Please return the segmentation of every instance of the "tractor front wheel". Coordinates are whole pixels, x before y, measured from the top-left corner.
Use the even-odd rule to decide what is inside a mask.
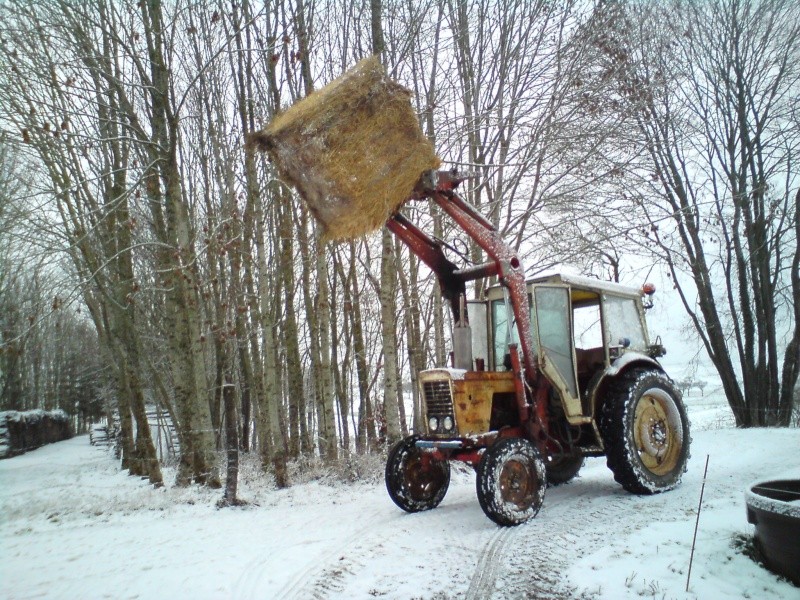
[[[502,438],[485,450],[478,467],[477,478],[477,494],[480,505],[487,517],[501,526],[511,526],[520,524],[534,517],[542,505],[547,484],[545,464],[539,452],[531,442],[522,438]]]
[[[409,436],[395,444],[389,452],[385,472],[385,482],[389,496],[398,507],[410,513],[432,509],[439,505],[448,490],[450,479],[450,466],[447,461],[435,458],[432,453],[416,447],[417,436]]]

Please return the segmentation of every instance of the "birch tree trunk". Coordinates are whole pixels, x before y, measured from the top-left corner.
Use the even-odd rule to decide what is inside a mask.
[[[382,231],[382,245],[380,283],[381,331],[383,354],[383,402],[382,421],[380,426],[382,443],[392,444],[401,437],[397,388],[398,382],[396,319],[397,310],[395,293],[396,275],[393,237],[385,227]],[[378,56],[382,63],[385,44],[382,23],[382,0],[370,0],[372,44],[372,53]]]
[[[164,54],[167,38],[160,0],[150,0],[140,4],[148,55],[149,74],[142,73],[149,81],[148,94],[153,142],[149,147],[150,164],[147,179],[147,190],[154,219],[163,242],[176,250],[158,253],[160,271],[171,274],[167,280],[167,317],[176,401],[187,447],[183,448],[177,479],[178,485],[186,485],[191,481],[219,488],[221,483],[213,452],[214,438],[210,417],[208,387],[205,370],[204,338],[201,334],[195,254],[187,204],[183,194],[180,170],[178,165],[179,121],[171,100],[170,73]]]

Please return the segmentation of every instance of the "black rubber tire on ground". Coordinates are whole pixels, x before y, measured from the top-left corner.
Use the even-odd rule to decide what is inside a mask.
[[[504,526],[518,525],[534,517],[538,512],[543,502],[547,484],[545,464],[539,452],[531,442],[522,438],[502,438],[485,450],[478,467],[476,484],[479,503],[487,517],[499,525]]]
[[[385,470],[385,481],[387,490],[394,503],[403,510],[411,513],[432,509],[439,505],[448,490],[450,479],[450,466],[448,461],[435,459],[431,453],[416,447],[417,436],[409,436],[396,443],[389,452]]]
[[[634,368],[622,374],[611,385],[602,409],[600,427],[606,448],[607,464],[613,473],[615,480],[630,492],[638,494],[651,494],[670,490],[678,485],[687,465],[691,440],[687,415],[681,396],[669,378],[662,372],[651,369]]]
[[[547,458],[545,462],[546,470],[547,482],[549,486],[557,486],[569,482],[577,476],[584,463],[584,458],[581,454],[573,455],[565,454],[567,455],[557,455]]]

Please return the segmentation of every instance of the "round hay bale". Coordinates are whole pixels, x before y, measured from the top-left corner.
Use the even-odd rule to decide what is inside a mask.
[[[423,134],[410,101],[410,92],[389,78],[375,56],[361,61],[353,68],[321,89],[304,98],[276,117],[265,129],[250,136],[247,142],[268,153],[283,180],[297,189],[310,211],[322,225],[324,237],[329,240],[353,239],[379,228],[409,197],[424,170],[437,168],[440,163],[429,140]]]

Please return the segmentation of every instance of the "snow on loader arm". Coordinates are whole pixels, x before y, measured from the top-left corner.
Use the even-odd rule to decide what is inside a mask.
[[[440,163],[429,140],[423,135],[410,102],[410,92],[389,78],[377,58],[371,57],[361,61],[346,73],[276,116],[266,128],[249,136],[248,143],[268,153],[283,180],[297,189],[309,210],[322,225],[325,239],[338,240],[358,238],[382,226],[412,194],[413,189],[424,171],[438,167]]]

